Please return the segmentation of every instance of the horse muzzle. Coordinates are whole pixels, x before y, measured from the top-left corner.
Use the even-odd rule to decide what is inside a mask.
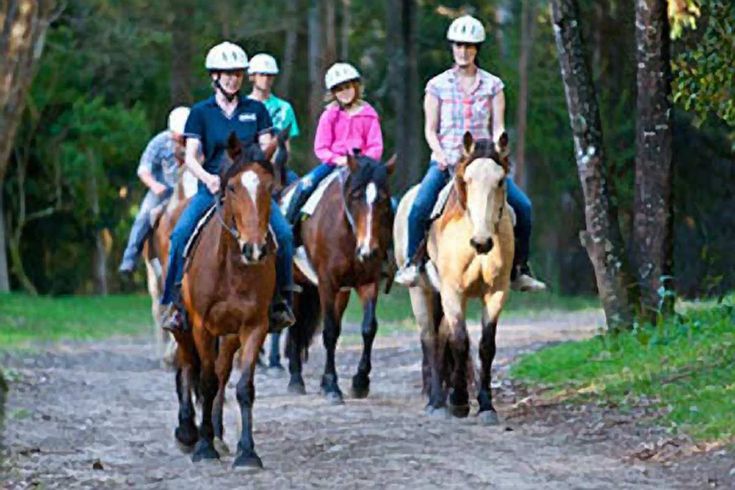
[[[241,244],[241,251],[243,262],[246,264],[256,264],[262,262],[267,257],[268,253],[267,243],[265,242],[259,243],[245,242]]]
[[[361,245],[356,248],[356,257],[358,261],[362,262],[366,262],[370,261],[374,259],[378,256],[378,247],[371,247],[367,245]]]
[[[474,237],[470,238],[470,245],[474,248],[477,253],[481,254],[485,254],[491,251],[494,245],[493,241],[491,237],[484,239],[479,239],[479,240]]]

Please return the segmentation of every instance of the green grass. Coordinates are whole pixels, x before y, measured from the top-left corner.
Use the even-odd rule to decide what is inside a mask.
[[[13,293],[0,295],[0,348],[12,348],[29,346],[33,343],[66,340],[81,340],[101,338],[117,335],[135,335],[147,332],[151,330],[150,298],[146,295],[83,296],[65,297],[34,297]]]
[[[566,343],[546,348],[523,357],[511,368],[511,375],[530,383],[549,387],[548,397],[584,401],[605,399],[625,407],[640,397],[651,399],[662,409],[662,418],[658,421],[675,431],[682,430],[699,440],[735,443],[735,295],[731,295],[720,305],[710,303],[704,306],[691,307],[660,325],[637,328],[632,332],[597,337],[584,341]]]
[[[509,300],[502,314],[503,317],[512,316],[527,316],[539,315],[552,310],[575,311],[599,307],[599,301],[593,297],[574,297],[562,296],[551,293],[535,293],[537,294],[511,292]],[[378,318],[381,324],[381,332],[385,333],[384,324],[389,323],[388,329],[414,329],[414,322],[408,290],[403,287],[395,285],[392,290],[390,295],[381,294],[378,300]],[[353,292],[345,316],[346,322],[359,323],[362,318],[362,308],[358,297]],[[479,320],[481,316],[481,306],[479,300],[474,300],[469,303],[467,315],[470,320],[475,321]]]

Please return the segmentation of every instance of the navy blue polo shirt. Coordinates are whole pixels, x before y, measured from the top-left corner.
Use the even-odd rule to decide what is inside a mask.
[[[229,117],[223,112],[213,96],[196,104],[192,108],[185,126],[185,137],[190,138],[195,138],[201,141],[204,158],[203,167],[208,173],[219,173],[222,159],[227,146],[230,133],[235,132],[241,141],[256,143],[259,135],[272,130],[272,124],[270,116],[265,106],[262,102],[245,97],[240,97],[237,107]]]

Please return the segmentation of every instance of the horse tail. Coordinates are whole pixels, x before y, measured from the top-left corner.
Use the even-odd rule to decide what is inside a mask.
[[[288,343],[292,343],[296,350],[296,354],[300,356],[303,361],[308,361],[308,350],[312,340],[318,328],[321,314],[320,301],[317,287],[311,284],[302,284],[303,291],[297,297],[295,303],[295,312],[296,322],[288,330]]]

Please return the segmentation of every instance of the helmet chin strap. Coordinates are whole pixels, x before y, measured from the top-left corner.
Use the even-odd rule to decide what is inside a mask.
[[[239,90],[233,93],[230,93],[225,90],[222,86],[219,81],[220,75],[218,74],[215,79],[214,83],[216,88],[220,90],[220,91],[224,96],[227,100],[228,102],[232,102],[238,95],[239,94]]]

